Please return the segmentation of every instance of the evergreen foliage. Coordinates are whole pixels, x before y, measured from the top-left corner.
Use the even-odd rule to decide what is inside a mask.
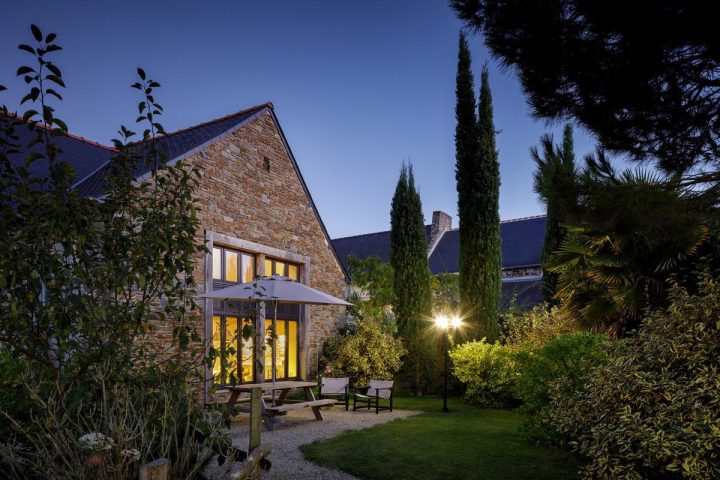
[[[423,215],[420,197],[415,187],[412,166],[403,164],[392,203],[391,214],[391,243],[390,262],[394,270],[394,285],[395,299],[393,307],[399,334],[404,339],[408,352],[405,361],[404,373],[408,382],[417,394],[430,387],[430,380],[435,373],[435,347],[429,341],[426,325],[431,316],[432,300]]]
[[[545,265],[549,258],[559,247],[565,234],[562,224],[567,222],[568,213],[565,207],[568,198],[574,199],[576,182],[575,159],[573,146],[572,125],[566,124],[563,134],[563,143],[561,147],[554,145],[552,135],[544,135],[540,140],[540,151],[537,146],[530,149],[531,156],[537,166],[534,176],[534,189],[546,206],[547,217],[543,248],[541,257],[543,268],[543,294],[545,302],[552,304],[556,303],[555,295],[558,275],[546,269]]]
[[[568,207],[572,213],[567,235],[546,265],[548,269],[559,275],[557,295],[562,312],[574,318],[586,328],[609,331],[622,336],[637,326],[646,308],[661,308],[666,306],[668,280],[673,277],[692,289],[698,278],[690,273],[699,264],[717,265],[717,249],[713,223],[707,218],[707,207],[703,197],[685,189],[676,181],[670,182],[655,174],[643,170],[616,172],[601,151],[596,156],[586,158],[587,165],[577,178],[578,195]]]
[[[717,183],[720,154],[720,90],[717,83],[720,70],[720,43],[715,19],[704,2],[685,2],[674,0],[647,2],[560,0],[521,0],[510,2],[495,0],[451,0],[450,4],[468,27],[482,31],[487,46],[498,60],[517,74],[533,112],[537,117],[556,120],[572,117],[597,136],[602,146],[613,153],[622,153],[635,160],[654,160],[664,171],[678,173],[704,164],[713,170],[711,177]]]
[[[480,95],[476,115],[471,66],[471,57],[465,37],[462,33],[460,37],[456,83],[456,176],[458,195],[460,251],[459,257],[460,271],[460,299],[462,315],[467,318],[471,330],[470,335],[476,338],[485,338],[491,342],[497,340],[500,291],[501,259],[499,225],[499,166],[495,140],[491,91],[489,85],[487,67],[482,70]]]

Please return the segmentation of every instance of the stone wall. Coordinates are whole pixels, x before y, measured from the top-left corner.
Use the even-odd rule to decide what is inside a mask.
[[[268,109],[233,133],[207,147],[190,159],[204,171],[195,195],[200,208],[198,215],[202,229],[197,232],[197,242],[204,242],[206,230],[304,256],[310,258],[309,285],[332,295],[342,298],[346,286],[344,274],[331,248],[291,159],[275,122],[273,113]],[[345,318],[345,307],[308,306],[308,314],[310,358],[308,364],[312,375],[317,367],[317,355],[325,339],[335,333]],[[200,290],[205,288],[205,258],[199,254],[195,276]]]

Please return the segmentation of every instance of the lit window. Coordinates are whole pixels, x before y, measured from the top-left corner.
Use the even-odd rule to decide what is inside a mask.
[[[218,248],[213,248],[212,258],[213,262],[213,279],[222,279],[222,250]]]
[[[242,283],[245,283],[253,281],[255,276],[255,257],[247,254],[242,254]]]
[[[238,253],[230,250],[225,250],[225,280],[231,282],[238,282]]]
[[[298,268],[296,265],[290,264],[288,266],[288,272],[287,276],[292,279],[297,281],[299,280],[298,273]]]

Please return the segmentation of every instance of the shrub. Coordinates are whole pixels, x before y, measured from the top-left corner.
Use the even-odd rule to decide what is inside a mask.
[[[353,332],[328,341],[324,350],[324,357],[325,367],[323,372],[329,376],[349,376],[355,385],[367,385],[370,379],[391,379],[399,372],[402,365],[402,356],[407,352],[401,340],[393,337],[392,333],[384,328],[382,322],[376,319],[366,319],[359,322]]]
[[[528,311],[522,311],[512,308],[502,314],[500,324],[500,341],[505,344],[517,345],[524,344],[529,344],[539,347],[553,337],[579,330],[576,322],[567,315],[563,315],[557,307],[551,307],[546,304],[540,304]]]
[[[196,257],[207,249],[196,239],[199,225],[193,192],[201,171],[183,161],[169,166],[155,140],[165,132],[160,123],[162,107],[153,98],[159,85],[138,68],[139,81],[132,86],[142,92],[137,123],[144,131],[141,139],[123,125],[114,144],[118,152],[108,162],[103,202],[84,197],[73,187],[76,179],[72,166],[59,157],[57,138],[66,134],[67,126],[55,113],[60,96],[55,89],[63,88],[62,72],[52,61],[59,48],[54,32],[46,36],[33,24],[34,46],[20,45],[33,59],[32,65],[19,67],[31,89],[20,104],[30,102],[31,108],[17,117],[0,106],[0,237],[0,430],[0,478],[95,479],[136,478],[140,464],[161,457],[170,459],[170,478],[191,478],[215,450],[231,454],[228,435],[209,428],[202,405],[192,401],[188,380],[202,381],[205,346],[200,340],[194,302]],[[110,457],[101,466],[88,464],[86,457],[90,445],[123,448],[102,453]],[[132,176],[140,162],[155,162],[156,168],[145,181],[135,182]],[[168,332],[161,344],[147,335],[158,328]],[[11,159],[26,148],[33,149],[21,165]],[[83,441],[108,437],[107,443]]]
[[[707,277],[702,280],[699,295],[693,296],[676,286],[671,289],[669,308],[649,314],[634,335],[611,353],[608,363],[597,368],[591,376],[586,387],[570,398],[558,397],[554,410],[558,429],[576,439],[573,444],[580,453],[591,459],[584,472],[586,478],[611,479],[697,479],[720,478],[720,363],[720,287],[715,279]]]
[[[516,403],[514,395],[514,385],[517,374],[513,347],[496,344],[490,344],[483,339],[479,341],[472,341],[457,346],[450,351],[450,356],[453,366],[453,373],[466,387],[464,399],[474,405],[489,407],[507,407]]]
[[[516,395],[523,403],[519,410],[524,417],[522,431],[529,437],[536,440],[559,445],[565,444],[567,440],[557,429],[553,423],[553,410],[556,405],[551,402],[550,394],[566,397],[582,389],[586,378],[594,366],[606,361],[607,335],[576,332],[557,336],[551,339],[540,348],[526,347],[517,353],[518,375],[516,382]]]

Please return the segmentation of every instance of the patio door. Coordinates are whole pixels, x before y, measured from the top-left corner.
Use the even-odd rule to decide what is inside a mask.
[[[279,318],[275,324],[276,346],[276,379],[293,379],[298,377],[298,323],[297,319],[289,320]],[[268,343],[265,353],[265,379],[268,380],[272,379],[272,348]],[[273,323],[273,319],[266,319],[266,338],[270,339],[272,330]]]
[[[254,372],[254,334],[246,340],[243,339],[243,329],[251,328],[253,324],[253,305],[244,301],[215,300],[213,304],[212,327],[212,347],[218,354],[215,359],[212,370],[215,383],[222,385],[234,383],[253,383],[259,381]],[[275,327],[276,343],[276,379],[282,380],[299,378],[299,322],[301,311],[300,306],[280,303],[277,307],[277,323]],[[213,286],[215,290],[236,284],[252,281],[255,277],[256,255],[252,253],[216,245],[212,249],[213,273]],[[264,275],[283,275],[299,282],[301,265],[270,257],[264,257]],[[265,380],[272,379],[272,353],[271,344],[267,341],[265,352]],[[266,308],[266,340],[270,339],[273,323],[273,310],[269,304]]]

